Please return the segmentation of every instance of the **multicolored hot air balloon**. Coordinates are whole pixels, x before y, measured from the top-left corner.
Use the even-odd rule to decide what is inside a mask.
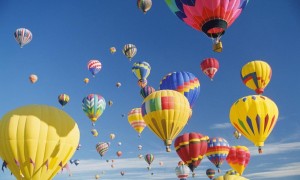
[[[246,178],[238,175],[233,175],[225,174],[225,175],[217,177],[218,178],[214,178],[214,180],[250,180]]]
[[[241,133],[239,131],[235,130],[233,134],[236,139],[239,139],[241,137]]]
[[[98,153],[99,153],[102,158],[104,155],[108,150],[110,145],[108,144],[110,143],[104,142],[100,142],[96,144],[96,149]]]
[[[236,171],[241,175],[242,175],[249,162],[250,158],[250,153],[248,148],[244,146],[232,146],[230,149],[229,153],[226,159],[226,160],[230,167],[234,169]]]
[[[17,180],[25,179],[38,180],[53,179],[56,175],[69,161],[75,152],[79,143],[80,135],[79,129],[75,121],[65,112],[52,106],[42,105],[27,105],[13,110],[7,113],[1,118],[0,125],[1,132],[0,135],[0,156]]]
[[[207,58],[203,60],[200,65],[202,72],[206,75],[212,80],[219,68],[219,63],[217,59],[213,58]]]
[[[213,179],[215,175],[215,170],[210,168],[206,170],[206,175],[207,175],[209,179]]]
[[[187,180],[188,177],[190,172],[190,168],[183,164],[181,165],[180,165],[175,168],[175,172],[177,176],[180,180]]]
[[[180,93],[176,91],[170,90],[160,90],[152,93],[146,97],[141,107],[142,111],[143,118],[150,130],[154,133],[161,139],[164,141],[166,147],[166,151],[169,152],[171,151],[170,146],[172,144],[172,140],[179,134],[187,123],[190,113],[190,108],[188,100]]]
[[[96,74],[99,73],[102,67],[102,65],[100,61],[98,60],[93,59],[91,60],[87,63],[88,70],[92,73],[92,74],[94,78]]]
[[[168,89],[177,91],[184,95],[188,100],[190,105],[190,108],[192,108],[198,97],[200,93],[200,82],[196,76],[189,72],[185,72],[181,71],[182,72],[176,72],[170,73],[163,77],[163,78],[160,82],[160,90],[163,90]]]
[[[84,78],[84,80],[83,80],[85,84],[88,84],[89,83],[89,79],[88,78]]]
[[[249,140],[254,143],[255,146],[258,146],[259,153],[262,153],[262,146],[264,146],[264,142],[268,137],[276,124],[279,112],[276,104],[272,100],[265,96],[259,95],[248,95],[250,96],[243,97],[236,101],[232,106],[230,110],[230,121],[234,128],[238,130],[241,134]]]
[[[135,45],[133,44],[128,44],[124,45],[124,46],[122,51],[125,56],[129,59],[130,62],[132,58],[136,55],[137,51],[137,49]]]
[[[213,40],[214,44],[214,48],[213,48],[215,52],[222,52],[222,45],[220,40],[222,36],[225,32],[232,24],[237,18],[241,13],[247,4],[249,0],[220,0],[216,1],[190,0],[181,1],[175,0],[164,0],[170,9],[177,17],[188,25],[197,30],[204,32],[207,36]]]
[[[150,74],[151,70],[151,68],[150,64],[144,61],[142,62],[136,62],[133,64],[132,71],[137,78],[138,79],[138,83],[141,88],[144,88],[147,84],[147,78]]]
[[[91,132],[94,137],[97,137],[98,135],[98,133],[96,129],[92,129]]]
[[[110,47],[110,53],[113,54],[116,52],[116,48],[114,47]]]
[[[140,93],[140,94],[144,99],[153,92],[155,92],[155,89],[151,86],[146,85],[145,87],[141,88]]]
[[[143,118],[141,108],[133,108],[128,114],[128,120],[129,124],[133,127],[136,132],[138,132],[139,137],[140,137],[142,132],[147,125],[146,124]]]
[[[145,14],[146,14],[146,12],[150,10],[152,6],[152,0],[137,0],[137,5],[140,10]]]
[[[61,94],[58,96],[58,100],[62,107],[63,106],[64,106],[70,101],[70,97],[66,94]]]
[[[197,168],[204,156],[207,151],[207,140],[210,138],[207,136],[205,136],[199,133],[191,132],[193,133],[186,133],[182,135],[177,137],[174,144],[175,149],[178,155],[182,160],[190,169],[193,173],[195,168]]]
[[[30,82],[34,84],[35,83],[37,82],[38,78],[38,76],[34,74],[31,74],[29,77]]]
[[[240,73],[243,83],[249,88],[253,90],[258,94],[262,94],[264,91],[264,90],[269,83],[271,79],[272,74],[272,70],[270,66],[267,62],[259,60],[257,60],[249,62],[243,66]]]
[[[154,155],[152,154],[146,154],[144,157],[145,161],[147,162],[149,166],[147,167],[149,171],[151,168],[151,164],[154,160]]]
[[[32,39],[33,36],[32,35],[31,31],[25,28],[18,28],[14,33],[15,40],[17,41],[21,48],[25,45],[29,43]]]
[[[220,167],[226,159],[227,156],[229,152],[230,147],[228,142],[223,138],[219,137],[213,137],[215,138],[210,138],[208,142],[208,146],[206,155],[209,160],[218,168],[218,172],[220,172]]]
[[[104,112],[106,105],[105,99],[101,96],[97,94],[89,94],[88,96],[83,98],[82,103],[82,108],[84,112],[89,118],[94,124],[102,114]]]

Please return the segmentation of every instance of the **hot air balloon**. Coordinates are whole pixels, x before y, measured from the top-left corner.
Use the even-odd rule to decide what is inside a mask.
[[[188,100],[190,105],[190,108],[192,108],[198,97],[200,93],[200,83],[197,77],[192,74],[193,73],[187,72],[182,72],[176,72],[170,73],[163,77],[163,78],[160,82],[160,90],[168,89],[177,91],[184,95]]]
[[[137,5],[140,10],[145,14],[146,14],[146,12],[150,10],[152,6],[152,0],[137,0]]]
[[[229,153],[226,159],[227,162],[230,166],[232,168],[236,171],[241,175],[242,175],[249,162],[250,158],[250,154],[249,149],[245,146],[232,146],[230,149]]]
[[[115,134],[113,133],[110,134],[110,138],[111,140],[115,139]]]
[[[229,152],[230,147],[228,142],[223,138],[219,137],[213,137],[215,138],[210,138],[208,142],[208,146],[206,155],[209,160],[218,168],[218,172],[220,172],[220,167],[226,159],[227,156]]]
[[[85,84],[88,84],[89,83],[89,79],[88,78],[84,78],[84,80],[83,80]]]
[[[109,100],[108,103],[109,106],[112,106],[113,105],[113,101]]]
[[[78,150],[80,150],[81,146],[81,144],[78,144],[77,149]]]
[[[207,175],[209,179],[213,179],[215,175],[215,170],[210,168],[206,170],[206,175]]]
[[[147,168],[149,171],[151,168],[151,164],[154,160],[154,155],[152,154],[146,154],[144,157],[145,161],[147,162],[149,166]]]
[[[116,48],[114,47],[110,47],[110,53],[113,54],[116,52]]]
[[[114,168],[115,167],[114,164],[111,164],[111,168]]]
[[[188,120],[190,113],[190,108],[188,100],[180,93],[176,91],[170,90],[160,90],[152,93],[147,97],[145,99],[141,107],[142,111],[143,118],[150,130],[154,133],[161,139],[164,141],[166,147],[166,151],[169,152],[171,151],[170,146],[172,144],[172,140],[179,134],[186,124]]]
[[[29,43],[32,39],[32,35],[31,31],[25,28],[21,28],[17,29],[14,33],[15,40],[17,41],[21,48],[25,45]]]
[[[247,4],[249,0],[238,0],[240,1],[232,0],[205,1],[199,0],[195,0],[191,1],[191,0],[186,1],[170,0],[165,0],[165,1],[170,9],[177,17],[188,25],[197,30],[204,32],[208,37],[212,39],[214,44],[213,49],[216,52],[222,52],[222,45],[220,40],[222,36],[225,32],[232,24],[235,21]]]
[[[183,164],[181,165],[180,165],[175,168],[175,172],[177,176],[180,180],[187,180],[188,177],[190,172],[190,168]]]
[[[249,95],[238,100],[233,104],[230,110],[230,121],[233,126],[245,137],[249,140],[254,143],[255,146],[258,146],[259,153],[262,153],[262,146],[264,146],[264,142],[268,137],[272,131],[277,121],[278,115],[278,109],[276,104],[272,100],[265,96],[259,95]]]
[[[68,161],[72,164],[75,162],[73,161],[75,160],[71,159]]]
[[[203,60],[200,65],[202,72],[206,75],[212,80],[219,68],[219,63],[217,59],[213,58],[207,58]]]
[[[214,180],[250,180],[246,178],[238,175],[233,175],[225,174],[225,175],[217,177],[218,178],[214,178]]]
[[[69,102],[70,98],[67,94],[61,94],[58,96],[58,100],[62,107],[64,106]]]
[[[175,149],[178,155],[182,160],[190,169],[193,173],[195,168],[200,164],[202,159],[203,159],[205,154],[207,150],[207,140],[210,138],[207,136],[205,136],[199,133],[191,132],[193,133],[186,133],[182,135],[177,137],[174,144]]]
[[[178,164],[178,166],[180,166],[186,163],[182,162],[184,161],[179,161]]]
[[[270,66],[267,62],[259,60],[257,60],[249,62],[242,67],[240,74],[241,74],[241,78],[244,84],[249,88],[253,90],[258,94],[262,94],[264,91],[264,90],[270,81],[271,79],[272,74],[272,70]]]
[[[133,108],[128,114],[128,120],[129,124],[133,127],[136,132],[138,132],[139,138],[146,125],[146,124],[142,116],[141,108]]]
[[[239,131],[235,130],[233,134],[236,139],[239,139],[241,137],[241,133]]]
[[[143,156],[144,155],[140,154],[138,155],[139,159],[143,158]]]
[[[122,171],[119,173],[123,176],[126,174],[124,173],[126,172]]]
[[[118,89],[121,85],[121,83],[119,82],[118,83],[117,81],[116,86]]]
[[[91,132],[94,137],[97,137],[98,135],[98,133],[96,129],[92,129]]]
[[[141,88],[140,93],[140,94],[144,99],[153,92],[155,92],[155,89],[151,86],[146,85],[145,87]]]
[[[137,51],[137,49],[135,45],[133,44],[128,44],[124,45],[124,46],[122,51],[125,56],[129,59],[130,62],[132,58],[136,55]]]
[[[119,158],[122,154],[122,151],[117,151],[116,154]]]
[[[118,142],[118,146],[121,146],[123,144],[120,142]]]
[[[100,142],[96,144],[96,149],[98,153],[99,153],[102,158],[104,155],[108,150],[110,145],[108,144],[110,143],[104,142]]]
[[[147,78],[149,75],[151,71],[151,68],[150,64],[144,61],[140,62],[136,62],[133,64],[132,71],[137,78],[138,79],[138,83],[141,88],[144,88],[147,84]]]
[[[27,106],[20,107],[5,114],[0,121],[0,127],[1,131],[0,136],[0,156],[16,179],[29,179],[33,180],[52,179],[69,161],[75,152],[79,142],[80,134],[79,129],[75,121],[68,114],[61,110],[51,106],[43,105],[25,105]]]
[[[164,164],[161,160],[159,163],[160,166],[163,166]]]
[[[98,60],[93,59],[91,60],[87,63],[88,70],[92,73],[92,74],[94,78],[96,74],[99,73],[102,67],[102,65],[100,61]]]
[[[80,160],[76,159],[75,161],[74,159],[74,163],[77,167],[80,163]]]
[[[142,145],[138,145],[138,150],[142,150]]]
[[[95,179],[99,179],[100,177],[99,173],[98,175],[97,173],[95,176]]]
[[[97,94],[89,94],[88,96],[83,98],[82,103],[82,108],[84,112],[89,118],[94,124],[100,116],[101,116],[105,109],[106,105],[105,99],[101,96]]]
[[[34,74],[31,74],[29,77],[30,82],[34,84],[35,83],[37,82],[38,78],[38,76]]]

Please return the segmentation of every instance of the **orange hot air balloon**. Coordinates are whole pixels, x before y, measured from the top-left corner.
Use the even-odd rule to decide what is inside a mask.
[[[122,151],[117,151],[116,154],[119,158],[122,154]]]
[[[31,74],[29,77],[30,82],[34,84],[35,83],[37,82],[38,78],[38,76],[34,74]]]
[[[248,148],[244,146],[232,146],[229,151],[229,153],[226,159],[227,162],[230,166],[231,167],[241,175],[242,175],[249,162],[250,158],[250,153]]]

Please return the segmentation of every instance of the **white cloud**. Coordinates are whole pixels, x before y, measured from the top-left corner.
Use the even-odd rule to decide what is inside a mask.
[[[212,129],[226,129],[232,127],[231,123],[217,123],[219,124],[214,124],[209,128]]]
[[[292,142],[290,143],[282,143],[264,144],[266,145],[262,147],[263,151],[263,153],[261,154],[258,153],[257,147],[253,146],[249,148],[249,149],[251,156],[255,156],[259,155],[260,156],[264,155],[281,154],[292,151],[299,151],[300,149],[300,142]]]
[[[247,174],[247,178],[248,176],[251,180],[252,178],[259,179],[257,178],[265,179],[278,178],[282,177],[284,179],[289,179],[286,177],[293,176],[299,176],[300,179],[300,170],[299,172],[300,166],[300,162],[296,162],[294,163],[282,164],[282,166],[280,167],[269,169],[264,172],[255,173]]]

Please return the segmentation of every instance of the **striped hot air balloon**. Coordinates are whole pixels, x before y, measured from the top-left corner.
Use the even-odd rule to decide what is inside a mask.
[[[133,44],[128,44],[124,45],[124,46],[122,51],[125,56],[129,59],[130,62],[132,58],[136,55],[137,51],[137,49],[135,45]]]
[[[181,164],[183,165],[180,165],[175,168],[175,172],[177,176],[180,180],[187,180],[187,179],[189,175],[190,171],[189,167],[185,166],[187,165]]]
[[[105,155],[104,154],[108,151],[110,145],[108,144],[110,143],[104,142],[100,142],[96,144],[96,149],[98,153],[99,153],[101,157]]]
[[[145,14],[146,14],[146,12],[150,10],[152,6],[152,0],[137,0],[137,5],[140,10]]]
[[[18,28],[14,33],[15,40],[17,41],[21,48],[25,45],[29,43],[29,41],[30,43],[32,39],[32,35],[31,31],[25,28]]]
[[[153,92],[155,92],[155,89],[151,86],[146,85],[145,87],[141,88],[140,93],[140,94],[144,99]]]
[[[144,88],[147,84],[147,78],[150,74],[151,70],[151,68],[150,64],[144,61],[142,62],[136,62],[133,64],[132,71],[137,78],[138,79],[138,83],[141,88]]]
[[[96,74],[99,73],[102,68],[102,65],[100,61],[98,60],[93,59],[91,60],[87,63],[87,67],[90,72],[91,72],[93,76],[94,78]]]
[[[64,106],[70,101],[70,97],[66,94],[61,94],[58,96],[58,100],[62,107],[63,106]]]
[[[232,146],[230,149],[229,153],[226,159],[227,162],[230,166],[232,168],[236,171],[241,175],[242,175],[249,162],[250,158],[250,153],[249,149],[245,146]]]
[[[219,68],[219,63],[217,59],[215,58],[207,58],[203,60],[200,65],[202,72],[212,80]]]
[[[146,124],[142,116],[141,108],[133,108],[128,114],[128,121],[129,123],[136,132],[138,132],[139,137],[140,137],[142,132],[146,126]]]

